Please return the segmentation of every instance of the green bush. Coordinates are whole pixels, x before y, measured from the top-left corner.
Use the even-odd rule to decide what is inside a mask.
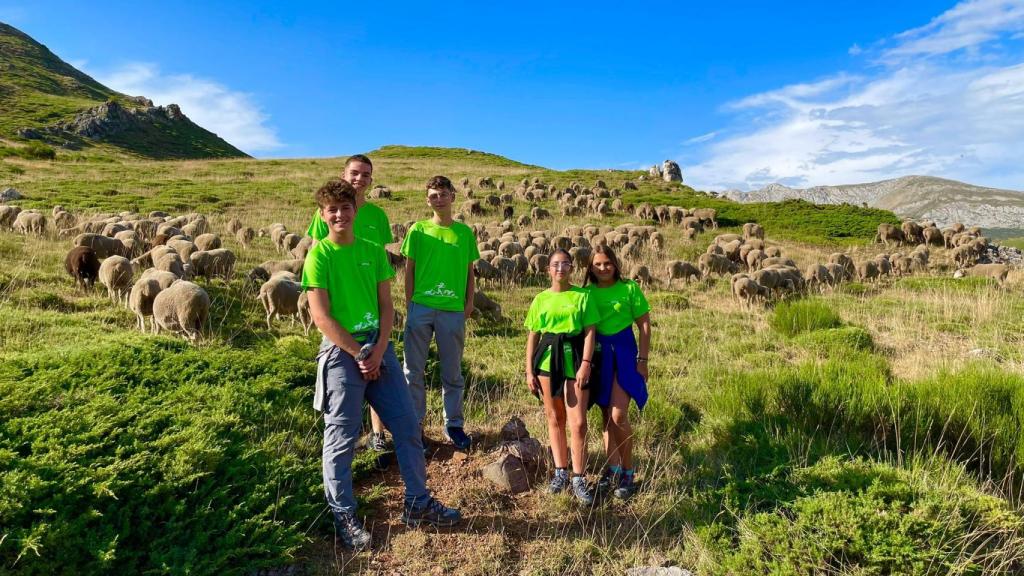
[[[826,304],[818,300],[799,299],[791,301],[784,301],[775,306],[773,313],[770,319],[770,325],[777,331],[787,336],[792,336],[809,331],[836,328],[842,326],[841,318]]]
[[[0,571],[13,569],[22,574],[80,573],[84,574],[187,573],[242,574],[261,567],[282,565],[307,541],[305,534],[322,505],[316,425],[309,398],[315,369],[299,342],[249,351],[192,347],[176,340],[128,335],[114,345],[57,356],[44,350],[17,356],[0,363],[0,546]]]
[[[871,352],[874,348],[874,342],[871,334],[862,328],[854,326],[846,326],[844,327],[810,331],[797,336],[795,341],[826,356],[837,356],[852,352]]]
[[[0,157],[16,156],[32,160],[54,160],[56,157],[56,151],[51,147],[40,142],[32,141],[26,145],[18,147],[8,146],[0,147]]]

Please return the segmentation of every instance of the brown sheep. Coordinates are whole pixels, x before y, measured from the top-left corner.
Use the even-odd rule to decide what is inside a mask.
[[[732,291],[735,296],[744,302],[748,306],[754,305],[757,301],[766,301],[769,296],[769,289],[757,283],[753,278],[743,275],[736,275],[739,277],[734,277],[732,283]]]
[[[857,267],[858,278],[862,281],[871,281],[880,278],[880,271],[877,262],[870,260],[860,262]]]
[[[480,290],[474,292],[473,311],[471,317],[478,322],[481,318],[485,318],[493,322],[499,322],[502,318],[502,309],[500,305],[489,297]]]
[[[204,233],[194,238],[194,243],[198,250],[203,251],[208,251],[221,248],[222,244],[220,237],[212,233]]]
[[[1001,287],[1004,283],[1009,273],[1009,266],[1006,264],[978,264],[969,268],[957,270],[954,274],[954,278],[961,278],[967,276],[989,278],[994,279]]]
[[[698,267],[701,273],[702,277],[707,277],[713,273],[719,275],[738,272],[736,263],[721,255],[715,254],[702,254],[698,261]]]
[[[690,262],[678,260],[674,260],[667,263],[666,268],[667,284],[671,287],[673,281],[678,278],[683,279],[684,283],[688,282],[692,278],[696,280],[701,278],[701,273],[699,269]]]
[[[805,272],[804,279],[808,286],[813,286],[823,290],[827,286],[832,286],[835,282],[828,269],[823,265],[816,263],[809,266]]]
[[[233,252],[227,249],[220,248],[220,249],[205,251],[198,251],[191,254],[189,260],[192,266],[192,273],[195,278],[202,277],[208,280],[217,277],[222,278],[225,282],[230,281],[233,271],[236,258]]]
[[[904,241],[904,234],[901,228],[889,223],[880,223],[878,226],[874,241],[883,243],[888,248],[891,242],[897,245],[901,245]]]
[[[856,272],[855,264],[853,260],[849,255],[841,253],[833,253],[829,255],[828,263],[837,264],[843,267],[847,272],[846,277],[851,279]]]
[[[78,286],[82,289],[91,289],[98,278],[99,272],[100,264],[95,251],[91,248],[84,246],[75,246],[67,254],[65,260],[65,266],[66,270],[75,280]]]
[[[128,299],[128,306],[130,310],[136,314],[139,330],[145,333],[145,318],[153,316],[153,303],[156,297],[163,289],[158,280],[142,276],[132,287]],[[156,329],[156,322],[151,320],[151,325],[154,332]]]
[[[763,227],[757,223],[749,222],[744,224],[742,228],[743,232],[743,238],[746,239],[757,238],[763,240],[765,235]]]

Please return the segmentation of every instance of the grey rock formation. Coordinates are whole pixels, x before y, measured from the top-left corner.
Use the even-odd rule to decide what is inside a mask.
[[[18,200],[23,197],[20,192],[16,188],[9,187],[0,192],[0,202],[7,202],[13,200]]]
[[[141,97],[137,97],[131,100],[137,104],[142,104],[141,108],[126,108],[116,101],[110,101],[79,113],[71,120],[57,124],[54,129],[95,140],[102,139],[145,124],[175,122],[187,120],[177,104],[155,107],[150,100]]]
[[[650,167],[648,173],[650,177],[656,179],[661,179],[662,175],[661,167],[655,164]]]
[[[662,173],[662,177],[665,182],[682,182],[683,180],[681,169],[677,163],[671,160],[666,160],[663,162]]]

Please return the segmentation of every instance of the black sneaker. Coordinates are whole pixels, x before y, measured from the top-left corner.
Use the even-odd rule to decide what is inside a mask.
[[[431,497],[424,506],[415,509],[407,504],[405,507],[402,520],[407,526],[418,526],[425,522],[437,527],[449,527],[458,524],[461,520],[461,514],[457,509],[444,506],[441,502],[436,499]]]
[[[606,467],[599,480],[596,487],[596,492],[601,495],[607,494],[619,486],[621,474],[612,471],[611,468]]]
[[[569,484],[569,476],[566,469],[556,469],[549,483],[547,490],[548,494],[557,494],[563,492]]]
[[[369,549],[371,544],[371,536],[369,532],[365,530],[360,521],[353,515],[346,513],[334,511],[334,523],[336,540],[340,542],[344,548],[358,552]]]
[[[618,499],[626,500],[632,497],[637,492],[637,485],[636,485],[633,474],[622,474],[618,487],[613,491],[613,496]]]
[[[571,483],[573,496],[582,504],[588,506],[594,504],[594,496],[584,476],[574,476]]]
[[[390,450],[390,446],[385,433],[381,432],[379,433],[375,432],[371,432],[367,442],[367,447],[374,452],[386,452]]]
[[[446,427],[445,436],[454,446],[457,450],[468,451],[472,444],[472,440],[464,431],[463,427],[451,427]]]

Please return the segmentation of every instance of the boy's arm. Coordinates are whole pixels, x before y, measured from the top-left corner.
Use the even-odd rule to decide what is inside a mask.
[[[330,314],[330,307],[329,294],[327,290],[318,288],[308,288],[310,311],[314,322],[321,333],[342,350],[354,357],[359,354],[360,346],[346,329],[340,325]]]
[[[405,279],[404,277],[405,302],[407,310],[411,306],[414,289],[415,279],[415,261],[407,256],[405,264]]]
[[[470,263],[467,274],[468,274],[466,288],[466,297],[464,313],[464,318],[469,319],[474,310],[475,282],[474,265]]]
[[[378,283],[377,288],[379,323],[378,339],[369,357],[365,360],[359,363],[359,367],[366,375],[366,380],[376,380],[383,356],[387,349],[394,322],[394,308],[391,293],[391,282],[389,278]]]

